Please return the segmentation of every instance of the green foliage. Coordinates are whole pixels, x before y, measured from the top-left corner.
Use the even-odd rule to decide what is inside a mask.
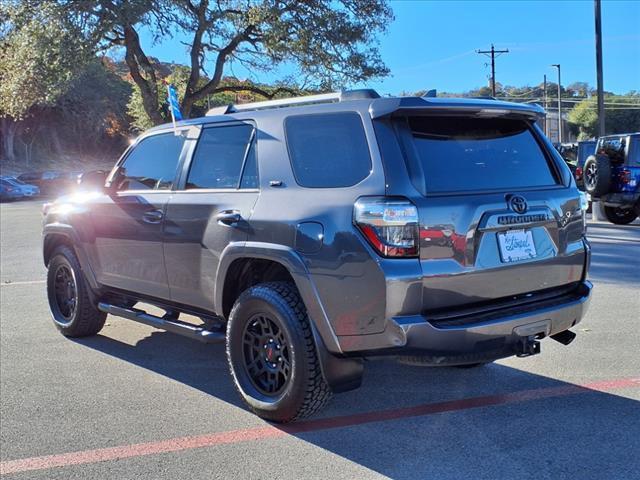
[[[578,140],[584,140],[597,136],[597,124],[598,120],[595,97],[594,98],[586,99],[577,104],[568,114],[568,120],[574,131],[577,127]]]
[[[233,0],[139,0],[132,2],[117,0],[57,0],[56,4],[63,7],[97,46],[124,48],[127,66],[141,98],[133,98],[130,107],[138,127],[166,120],[161,113],[164,94],[159,86],[160,77],[141,45],[137,31],[142,27],[152,31],[157,42],[168,40],[178,31],[192,41],[188,48],[188,73],[183,91],[182,109],[186,117],[191,116],[198,110],[198,102],[224,91],[225,68],[234,61],[255,73],[273,71],[284,65],[289,70],[295,67],[297,83],[316,89],[333,89],[388,74],[388,69],[381,60],[377,46],[377,35],[385,31],[393,16],[386,0],[250,0],[240,2]],[[147,118],[138,114],[140,107],[144,109]],[[204,69],[211,65],[213,69],[207,76]],[[41,3],[45,0],[29,0]]]
[[[627,95],[622,96],[612,95],[605,95],[604,99],[605,105],[605,124],[606,134],[622,133],[640,131],[640,96],[635,92],[631,92]],[[569,113],[568,119],[573,128],[578,130],[578,139],[583,139],[592,138],[597,136],[598,117],[597,116],[597,99],[594,97],[580,101]]]
[[[159,106],[158,111],[162,118],[166,122],[170,122],[171,118],[166,100],[167,96],[167,84],[173,84],[176,88],[178,95],[178,100],[182,102],[186,88],[190,72],[187,67],[179,65],[175,65],[168,76],[157,82],[157,101]],[[140,132],[145,130],[154,126],[154,123],[144,108],[143,99],[140,89],[135,85],[127,106],[127,112],[131,119],[131,124],[132,130]],[[233,103],[234,99],[233,95],[228,93],[218,93],[220,94],[211,95],[209,99],[201,100],[195,103],[192,112],[192,116],[201,116],[205,114],[209,104],[215,106]],[[201,79],[200,84],[204,83],[206,79]]]
[[[257,84],[247,80],[241,81],[230,76],[222,79],[218,88],[219,92],[209,95],[193,104],[190,117],[204,116],[209,108],[236,103],[244,103],[264,100],[268,98],[276,98],[282,96],[292,96],[308,94],[308,91],[300,89],[296,86],[281,83],[273,86]],[[187,67],[180,65],[173,65],[169,75],[157,82],[159,113],[165,122],[170,122],[171,118],[166,100],[167,96],[167,84],[172,84],[176,87],[179,102],[183,101],[188,82],[190,71]],[[142,95],[140,89],[134,86],[127,108],[127,112],[131,119],[131,129],[140,132],[152,127],[154,123],[144,108]],[[198,85],[199,88],[207,82],[207,78],[200,78]]]
[[[1,33],[2,39],[0,46],[0,116],[8,116],[19,119],[25,116],[32,107],[52,105],[63,94],[68,90],[71,81],[88,60],[90,56],[80,30],[58,9],[46,3],[34,8],[27,2],[21,3],[9,2],[2,3],[0,15],[6,20]]]
[[[107,60],[95,59],[89,63],[74,77],[66,93],[60,96],[52,109],[59,121],[58,124],[61,128],[60,136],[67,137],[71,143],[82,137],[82,143],[91,143],[96,142],[105,137],[127,136],[129,128],[129,119],[126,113],[127,103],[132,93],[132,86],[113,72],[111,66]]]

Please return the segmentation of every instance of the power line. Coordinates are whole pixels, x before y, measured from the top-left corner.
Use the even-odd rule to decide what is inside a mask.
[[[491,76],[492,96],[496,97],[495,76],[495,60],[496,56],[500,56],[502,54],[509,53],[509,49],[501,50],[495,50],[493,43],[491,46],[491,50],[476,50],[476,53],[485,55],[490,56],[491,60]]]

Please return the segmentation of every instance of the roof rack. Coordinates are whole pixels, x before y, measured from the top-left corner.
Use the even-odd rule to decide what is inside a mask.
[[[374,89],[360,89],[355,90],[336,92],[322,94],[272,100],[242,104],[230,104],[225,106],[215,107],[207,111],[206,116],[213,116],[248,111],[296,106],[313,104],[334,103],[350,100],[367,99],[375,99],[381,97]]]

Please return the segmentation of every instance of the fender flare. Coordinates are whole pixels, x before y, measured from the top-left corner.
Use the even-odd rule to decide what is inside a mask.
[[[93,293],[101,288],[89,263],[87,254],[82,246],[79,235],[71,225],[59,223],[51,223],[45,225],[43,229],[43,258],[46,267],[47,263],[47,238],[54,235],[59,236],[63,236],[67,238],[72,246],[85,276]]]
[[[279,263],[285,267],[292,277],[306,307],[311,321],[311,326],[323,373],[333,391],[341,392],[360,387],[362,378],[363,366],[362,358],[341,357],[342,352],[337,338],[320,300],[319,295],[303,260],[295,250],[287,246],[262,242],[235,242],[229,244],[222,252],[216,276],[214,296],[215,308],[217,312],[222,312],[224,286],[228,270],[233,261],[244,258],[252,258],[270,260]]]

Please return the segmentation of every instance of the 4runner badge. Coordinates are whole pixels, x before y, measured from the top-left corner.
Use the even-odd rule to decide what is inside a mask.
[[[521,215],[517,216],[513,215],[509,215],[499,216],[497,219],[498,224],[503,225],[509,225],[526,223],[530,223],[543,222],[548,220],[547,214],[541,213],[542,214],[537,214]]]

